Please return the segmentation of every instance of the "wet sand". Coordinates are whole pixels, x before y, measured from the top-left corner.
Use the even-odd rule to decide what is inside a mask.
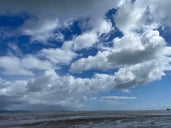
[[[0,114],[0,128],[53,128],[171,128],[171,111],[114,111],[106,112],[71,112],[49,113],[26,113]]]

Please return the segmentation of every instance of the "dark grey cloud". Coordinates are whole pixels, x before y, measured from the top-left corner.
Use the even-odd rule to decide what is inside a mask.
[[[8,108],[8,110],[17,110],[28,111],[39,112],[44,111],[49,112],[47,111],[51,112],[64,111],[71,111],[73,108],[61,106],[59,105],[53,105],[39,104],[31,104],[25,103],[22,103],[18,104],[11,104]]]
[[[25,102],[21,100],[21,97],[16,96],[12,96],[0,95],[0,110],[2,110],[7,108],[11,106],[12,105],[16,105],[24,103]]]
[[[108,59],[110,63],[112,63],[113,66],[117,66],[119,67],[125,65],[131,65],[139,63],[146,61],[151,60],[156,57],[157,57],[157,50],[148,49],[146,50],[141,50],[133,51],[127,50],[118,52],[114,52],[108,56]]]

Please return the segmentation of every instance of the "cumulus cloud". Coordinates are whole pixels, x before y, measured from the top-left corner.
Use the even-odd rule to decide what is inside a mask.
[[[31,23],[35,21],[33,21],[26,26],[22,26],[20,29],[22,30],[24,34],[31,35],[32,37],[32,41],[38,41],[42,43],[47,44],[48,39],[54,38],[53,39],[57,40],[59,39],[63,41],[63,37],[62,34],[55,34],[54,31],[56,28],[59,28],[59,24],[60,25],[58,21],[59,20],[51,20],[53,21],[46,20],[48,21],[44,21],[42,24],[41,21],[36,21],[39,23],[36,23],[41,25],[36,26],[33,28],[32,29],[32,25]],[[28,22],[27,20],[26,24]]]
[[[129,33],[130,31],[138,29],[139,31],[142,28],[145,23],[145,17],[143,17],[146,10],[147,9],[146,6],[144,8],[142,2],[137,2],[136,0],[134,4],[133,5],[131,1],[124,1],[120,4],[119,9],[114,17],[116,22],[117,27],[124,33]]]
[[[95,69],[100,69],[102,70],[116,68],[120,68],[118,72],[115,73],[114,78],[114,84],[115,88],[126,89],[136,85],[140,85],[143,84],[159,79],[164,75],[164,71],[166,70],[170,70],[169,66],[170,60],[169,54],[170,55],[171,53],[166,50],[171,48],[167,47],[165,42],[163,38],[159,36],[159,32],[156,30],[147,30],[141,35],[126,35],[121,38],[115,38],[114,41],[114,45],[111,51],[106,51],[100,52],[95,56],[90,56],[87,58],[82,58],[72,64],[70,70],[72,72],[78,73],[86,70]]]
[[[31,56],[25,56],[25,57],[21,59],[21,64],[24,68],[29,69],[34,69],[43,70],[52,69],[53,68],[52,64],[48,61],[46,60],[42,60],[36,57],[29,55]]]
[[[69,64],[73,59],[74,58],[77,56],[76,53],[73,52],[69,50],[60,49],[56,48],[56,49],[51,48],[49,49],[44,49],[40,51],[40,56],[44,57],[45,58],[51,62],[51,63],[58,64]]]
[[[98,25],[100,26],[97,26],[96,31],[101,34],[106,33],[108,33],[113,29],[112,26],[111,22],[107,21],[108,20],[105,20],[101,21],[102,22]]]
[[[168,26],[171,27],[171,26],[170,22],[171,18],[169,14],[170,7],[171,3],[169,0],[162,1],[158,0],[150,0],[146,2],[145,2],[142,0],[137,0],[139,1],[135,1],[132,5],[132,2],[130,1],[121,1],[118,7],[119,8],[116,15],[114,17],[115,20],[118,28],[124,33],[128,33],[135,30],[140,30],[145,29],[150,27],[151,28],[155,29],[161,26],[162,27]],[[156,12],[158,12],[158,15],[156,15]]]
[[[5,69],[6,70],[2,73],[6,74],[17,75],[15,74],[20,75],[32,75],[34,74],[30,71],[26,69],[22,68],[21,67],[21,63],[19,58],[15,57],[3,56],[2,58],[1,56],[0,67]]]
[[[3,74],[12,75],[32,75],[30,76],[34,75],[33,69],[34,70],[43,70],[52,69],[54,68],[52,64],[49,61],[45,60],[41,60],[38,58],[34,56],[30,55],[29,56],[25,56],[22,58],[17,57],[13,56],[6,56],[0,57],[1,59],[0,63],[0,67],[4,69]]]
[[[149,11],[151,15],[149,16],[152,16],[153,20],[153,22],[159,23],[160,25],[165,26],[165,25],[171,27],[170,21],[171,19],[170,13],[169,15],[170,9],[171,1],[167,0],[163,1],[157,0],[158,1],[150,0],[151,1],[147,2],[151,4],[147,6],[149,6]],[[158,15],[155,15],[157,11]]]
[[[138,63],[144,62],[149,60],[156,59],[160,56],[165,56],[165,54],[163,54],[163,52],[167,47],[166,45],[165,47],[165,42],[163,38],[159,36],[159,32],[155,30],[147,30],[140,36],[135,34],[131,35],[131,34],[125,36],[121,38],[115,38],[114,41],[114,49],[108,57],[109,61],[110,62],[111,62],[113,66],[117,66],[132,65]]]
[[[96,32],[87,32],[83,33],[83,34],[76,37],[71,41],[68,41],[64,42],[63,46],[61,47],[66,50],[71,50],[75,51],[80,50],[85,48],[89,48],[93,46],[98,40],[98,38]]]
[[[103,70],[112,68],[116,68],[125,66],[129,66],[148,61],[153,60],[157,60],[161,61],[159,59],[160,57],[163,62],[162,58],[167,58],[166,60],[168,60],[168,59],[167,56],[171,54],[170,53],[166,52],[169,47],[167,47],[165,42],[163,38],[160,36],[158,31],[156,30],[147,30],[141,35],[135,34],[135,33],[123,36],[122,38],[115,38],[113,41],[114,44],[113,47],[106,51],[98,52],[96,56],[90,56],[87,58],[82,58],[72,64],[70,68],[71,72],[81,72],[85,70],[96,69],[101,69]]]
[[[71,64],[70,71],[74,73],[81,73],[82,71],[94,69],[99,69],[104,70],[109,68],[110,67],[111,67],[110,63],[108,63],[108,61],[107,56],[109,55],[109,51],[104,51],[106,52],[98,52],[96,56],[90,56],[87,58],[82,58]]]
[[[83,103],[81,96],[82,97],[87,94],[94,94],[100,91],[106,91],[111,88],[112,88],[113,81],[113,77],[108,75],[102,74],[97,74],[92,78],[76,78],[70,75],[62,76],[60,76],[53,71],[54,70],[50,70],[45,72],[42,76],[27,81],[21,80],[23,81],[8,81],[1,79],[1,83],[0,90],[1,97],[5,97],[6,101],[7,101],[6,105],[4,106],[17,105],[17,103],[22,102],[25,104],[35,104],[54,105],[67,107],[69,106],[73,107],[77,107]],[[13,104],[13,98],[15,102]]]
[[[167,64],[166,60],[163,60],[163,62],[156,61],[152,61],[147,63],[138,64],[130,67],[125,68],[121,68],[116,74],[115,72],[115,88],[123,89],[127,89],[133,86],[138,85],[142,85],[151,82],[155,80],[160,80],[162,76],[166,75],[165,74],[164,71],[169,69],[164,68]]]

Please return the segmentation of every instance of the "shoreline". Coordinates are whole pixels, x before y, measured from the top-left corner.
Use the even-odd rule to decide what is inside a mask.
[[[151,124],[156,125],[160,125],[156,123],[158,122],[162,124],[164,123],[167,125],[171,126],[171,123],[167,124],[171,119],[171,112],[169,111],[159,111],[156,110],[152,111],[125,111],[99,112],[82,112],[52,113],[31,113],[5,114],[0,114],[0,127],[4,127],[13,128],[17,127],[24,128],[39,128],[43,127],[50,128],[57,127],[58,128],[66,127],[64,128],[74,127],[78,126],[78,128],[82,126],[90,125],[94,126],[99,125],[106,125],[106,128],[109,125],[115,126],[124,124],[125,125],[129,124],[130,126],[131,124],[138,125],[143,125],[148,124],[146,125],[151,126]]]

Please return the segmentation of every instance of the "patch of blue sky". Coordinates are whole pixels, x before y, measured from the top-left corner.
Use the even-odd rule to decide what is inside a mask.
[[[163,27],[159,27],[158,30],[160,32],[160,36],[162,36],[170,47],[171,45],[171,31],[169,27],[165,26]]]
[[[76,51],[77,55],[78,53],[79,55],[77,59],[80,58],[87,58],[89,56],[95,56],[97,54],[98,50],[98,48],[96,47],[92,47],[90,48],[86,48],[79,50]]]
[[[8,47],[9,43],[15,43],[17,42],[17,38],[15,34],[14,33],[10,33],[10,31],[15,31],[15,29],[16,29],[22,25],[23,25],[26,19],[28,19],[28,15],[26,13],[22,13],[18,15],[0,15],[0,36],[1,34],[0,39],[0,56],[2,56],[6,55],[8,51]]]
[[[102,45],[106,47],[112,47],[113,45],[113,44],[112,40],[117,37],[120,38],[123,36],[123,33],[121,32],[117,29],[113,30],[111,30],[110,33],[105,34],[105,33],[100,35],[99,37],[100,41],[98,42],[101,42]]]
[[[57,48],[61,48],[63,43],[63,40],[60,39],[50,38],[46,41],[48,42],[47,45],[48,47]],[[61,34],[59,33],[52,33],[55,34]],[[40,41],[40,43],[41,43],[41,42]]]
[[[147,85],[136,86],[135,88],[131,88],[130,90],[131,94],[136,96],[138,98],[137,102],[142,102],[142,104],[147,104],[151,102],[155,103],[156,101],[156,104],[163,103],[166,101],[169,103],[169,97],[171,96],[170,89],[171,91],[171,87],[170,85],[171,81],[170,76],[171,78],[171,72],[167,72],[167,76],[162,77],[162,79],[160,80],[154,81],[150,83]]]
[[[111,9],[106,13],[105,18],[112,23],[112,26],[115,27],[116,25],[113,17],[114,15],[117,11],[117,9],[113,9],[115,8]]]
[[[56,30],[56,32],[60,32],[61,33],[64,35],[64,40],[67,41],[72,40],[74,36],[77,36],[81,34],[82,32],[82,31],[79,25],[79,21],[77,19],[76,21],[72,21],[74,22],[70,25],[66,27],[62,28]]]
[[[113,9],[115,8],[111,9],[106,13],[105,18],[107,21],[111,22],[112,26],[114,29],[115,30],[113,34],[112,32],[113,35],[115,32],[116,35],[114,36],[122,37],[123,35],[123,34],[119,29],[116,24],[114,19],[114,15],[117,13],[117,9]]]
[[[171,106],[170,102],[171,92],[170,94],[171,87],[170,85],[171,81],[170,77],[171,77],[171,74],[170,72],[166,72],[170,75],[166,76],[163,77],[162,80],[155,81],[150,83],[147,85],[135,86],[137,87],[129,89],[129,91],[125,91],[114,89],[110,89],[109,91],[103,92],[98,92],[100,93],[93,95],[96,96],[99,100],[101,97],[108,96],[121,96],[123,95],[129,97],[136,97],[135,99],[131,100],[124,100],[124,104],[125,104],[128,106],[120,109],[129,110],[134,109],[132,110],[140,109],[144,110],[146,109],[150,109],[154,110],[163,109]],[[113,105],[113,109],[117,110],[118,105],[114,106]],[[98,107],[96,102],[94,106],[94,107]],[[90,103],[86,103],[88,104],[92,104],[91,101]],[[122,104],[122,100],[118,100],[121,102]],[[106,104],[102,104],[102,106],[104,105]],[[124,106],[119,106],[122,107]],[[116,99],[115,101],[117,101]]]
[[[21,50],[22,54],[34,54],[43,49],[44,48],[61,47],[56,45],[62,45],[58,43],[57,42],[55,46],[53,45],[44,45],[43,43],[34,41],[35,42],[31,42],[31,36],[29,35],[16,35],[18,36],[14,36],[6,38],[1,40],[0,47],[0,55],[2,56],[6,55],[9,47],[9,44],[13,44],[17,45],[17,47]]]
[[[0,15],[0,27],[6,28],[13,29],[17,28],[23,24],[24,24],[25,20],[28,19],[28,15],[26,13],[22,13],[18,15]]]
[[[12,44],[16,45],[20,50],[21,50],[22,54],[27,54],[34,53],[43,48],[44,47],[46,47],[42,44],[36,44],[30,43],[31,37],[32,36],[26,35],[17,35],[19,36],[14,36],[7,38],[3,40],[1,40],[0,47],[1,51],[0,49],[0,54],[1,56],[6,55],[8,50],[9,50],[9,45]]]
[[[56,73],[61,76],[64,76],[70,73],[69,72],[70,65],[62,64],[57,66],[61,66],[55,70]]]
[[[0,56],[2,56],[6,55],[8,47],[7,45],[0,43]]]
[[[114,69],[103,70],[99,69],[94,69],[83,71],[79,73],[71,73],[70,71],[70,74],[76,77],[85,78],[91,78],[96,74],[102,74],[115,75],[113,74],[119,70],[116,68]]]

